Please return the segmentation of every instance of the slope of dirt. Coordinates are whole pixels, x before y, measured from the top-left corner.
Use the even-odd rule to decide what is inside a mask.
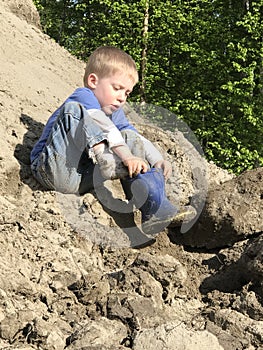
[[[41,32],[38,15],[31,1],[0,1],[0,83],[0,118],[1,122],[0,153],[0,329],[0,349],[61,349],[92,350],[143,349],[172,350],[220,350],[263,349],[262,266],[262,212],[257,218],[255,214],[262,206],[262,185],[262,168],[236,179],[198,156],[179,132],[170,133],[149,125],[128,109],[127,113],[144,135],[160,146],[174,165],[175,176],[167,185],[167,195],[181,205],[192,203],[199,206],[202,221],[195,221],[194,232],[183,234],[179,227],[167,229],[161,232],[154,243],[144,248],[135,249],[135,245],[143,241],[140,230],[134,224],[140,221],[137,211],[134,218],[128,213],[114,214],[114,208],[121,203],[123,209],[125,205],[119,182],[108,183],[99,195],[103,196],[102,205],[92,193],[82,197],[62,196],[52,191],[47,192],[32,178],[29,163],[29,154],[51,112],[78,86],[82,86],[82,77],[85,64],[79,61]],[[235,210],[250,208],[251,217],[244,216],[246,222],[237,224],[227,227],[228,244],[224,245],[224,234],[220,219],[220,210],[216,211],[216,198],[220,198],[220,205],[225,218],[230,207],[231,221],[235,223]],[[238,189],[238,209],[233,202],[234,189]],[[212,248],[205,244],[206,238],[213,242]],[[213,232],[203,229],[206,222]],[[214,239],[219,231],[220,240]]]

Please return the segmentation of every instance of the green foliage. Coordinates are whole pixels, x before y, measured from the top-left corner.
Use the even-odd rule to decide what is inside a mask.
[[[198,137],[207,158],[213,161],[220,166],[238,174],[244,170],[263,165],[262,135],[263,131],[262,111],[263,75],[263,43],[262,39],[263,27],[262,20],[263,2],[250,0],[241,1],[235,0],[191,0],[187,1],[173,0],[118,0],[34,0],[40,14],[44,31],[79,58],[85,60],[94,49],[101,45],[116,45],[132,55],[137,63],[141,77],[144,81],[144,90],[136,88],[132,98],[135,102],[144,100],[148,103],[165,107],[185,121]],[[146,64],[145,71],[141,70],[142,55],[143,49],[146,53]],[[148,24],[146,36],[143,31],[145,14],[148,14]]]

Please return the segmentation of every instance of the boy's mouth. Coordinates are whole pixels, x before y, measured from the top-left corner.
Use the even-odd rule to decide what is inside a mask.
[[[116,106],[118,105],[111,105],[111,109],[114,111],[115,111],[120,108],[120,105]]]
[[[116,111],[122,106],[118,105],[109,105],[107,106],[102,108],[102,109],[104,112],[105,113],[108,115],[109,114],[111,114]]]

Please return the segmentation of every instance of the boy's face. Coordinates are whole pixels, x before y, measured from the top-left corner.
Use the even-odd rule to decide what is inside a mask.
[[[133,90],[134,84],[127,73],[118,72],[108,77],[104,78],[100,78],[95,74],[90,74],[88,78],[88,86],[92,89],[100,104],[102,109],[105,114],[109,115],[124,105],[128,96]]]

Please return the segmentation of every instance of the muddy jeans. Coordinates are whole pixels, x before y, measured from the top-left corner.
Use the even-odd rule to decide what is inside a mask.
[[[93,187],[93,182],[94,170],[97,166],[89,155],[89,150],[96,144],[107,139],[107,135],[98,124],[92,118],[83,106],[75,102],[65,104],[53,126],[48,139],[42,151],[32,163],[31,168],[34,176],[45,188],[64,193],[77,193],[82,194],[90,191]],[[143,144],[138,135],[135,131],[128,129],[121,132],[124,140],[134,155],[145,159],[145,153]],[[96,171],[96,182],[104,181],[99,171]]]

